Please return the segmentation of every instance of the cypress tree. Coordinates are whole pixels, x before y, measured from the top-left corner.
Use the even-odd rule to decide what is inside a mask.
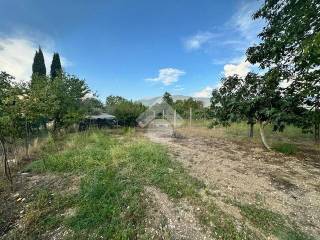
[[[46,68],[43,53],[40,47],[39,46],[39,50],[35,52],[34,61],[32,67],[33,74],[38,74],[40,76],[45,76],[46,74]]]
[[[50,74],[52,79],[54,79],[58,74],[62,72],[62,68],[59,55],[58,53],[54,53],[51,65],[51,69]]]
[[[32,67],[32,73],[34,74],[38,72],[38,64],[39,60],[37,59],[39,59],[39,55],[38,51],[36,51],[33,62]]]

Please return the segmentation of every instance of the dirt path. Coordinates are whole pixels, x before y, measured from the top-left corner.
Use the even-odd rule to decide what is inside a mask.
[[[151,209],[149,210],[147,227],[146,231],[150,234],[151,239],[196,239],[201,240],[212,239],[209,232],[206,232],[201,226],[195,216],[193,207],[185,201],[177,203],[170,200],[166,194],[153,187],[146,187],[145,190],[151,200]]]
[[[172,138],[171,132],[166,129],[150,129],[144,134],[150,139],[155,142],[167,145],[172,155],[185,166],[189,170],[190,174],[204,181],[209,189],[214,193],[216,201],[221,204],[224,210],[235,217],[239,217],[239,211],[234,207],[224,204],[230,200],[236,201],[242,203],[258,204],[263,207],[279,213],[288,217],[300,226],[302,230],[315,236],[320,236],[320,169],[314,166],[301,161],[293,157],[288,157],[281,154],[265,151],[261,148],[252,146],[242,145],[221,139],[215,138],[208,139],[199,137],[179,138]]]

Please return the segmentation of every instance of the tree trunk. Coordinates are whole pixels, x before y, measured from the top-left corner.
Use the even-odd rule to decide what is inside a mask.
[[[250,123],[249,126],[249,128],[248,137],[253,138],[253,137],[254,123]]]
[[[315,140],[316,143],[320,143],[320,124],[318,123],[316,123],[314,128],[315,128],[314,136]]]
[[[4,139],[0,138],[0,142],[2,147],[3,153],[4,157],[3,155],[3,159],[4,171],[5,175],[10,182],[12,187],[13,181],[12,183],[12,178],[9,164],[8,163],[8,159],[7,150],[6,148]]]
[[[264,146],[267,150],[271,151],[271,148],[267,142],[266,139],[264,132],[264,127],[265,125],[261,122],[260,121],[259,127],[261,139]]]
[[[316,104],[314,116],[314,135],[315,143],[320,143],[320,101],[319,98]]]
[[[29,159],[30,159],[29,156],[29,134],[28,127],[28,123],[26,120],[25,125],[25,135],[26,133],[25,140],[25,148],[26,152],[25,155],[26,153],[26,158]]]

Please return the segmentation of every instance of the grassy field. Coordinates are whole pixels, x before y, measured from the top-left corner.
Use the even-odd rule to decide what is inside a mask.
[[[302,130],[294,126],[289,125],[285,128],[283,132],[277,132],[273,131],[272,125],[267,125],[265,128],[265,134],[268,141],[274,150],[289,155],[296,155],[300,153],[308,153],[315,156],[320,155],[320,145],[315,143],[313,134],[309,133],[302,133]],[[261,144],[259,128],[256,124],[254,127],[254,135],[252,139],[248,137],[248,132],[249,126],[244,122],[234,123],[227,127],[218,126],[208,129],[209,124],[210,125],[211,121],[207,120],[193,120],[191,131],[188,124],[186,121],[182,125],[181,131],[188,134],[226,138],[230,140],[235,140],[241,142],[252,142],[256,144]]]
[[[67,135],[55,141],[49,139],[47,144],[41,149],[38,159],[26,166],[24,171],[29,172],[29,180],[17,191],[26,200],[20,200],[14,211],[20,216],[15,219],[15,224],[1,229],[8,229],[2,239],[62,239],[159,239],[145,230],[148,218],[148,210],[151,206],[145,191],[146,187],[151,186],[156,188],[166,195],[175,203],[185,200],[196,210],[195,216],[204,228],[210,232],[211,237],[218,239],[262,239],[267,236],[275,236],[280,239],[314,239],[302,232],[284,217],[270,211],[250,205],[239,203],[232,203],[241,209],[242,221],[235,219],[227,214],[215,204],[214,198],[202,182],[190,176],[186,170],[168,154],[167,149],[161,145],[152,143],[145,139],[137,136],[133,131],[128,130],[123,133],[115,135],[101,131],[92,131]],[[1,225],[9,224],[4,215],[7,210],[2,208]],[[11,199],[18,201],[18,197],[11,193]],[[1,194],[5,194],[5,187],[1,186]],[[203,192],[209,197],[203,199]]]

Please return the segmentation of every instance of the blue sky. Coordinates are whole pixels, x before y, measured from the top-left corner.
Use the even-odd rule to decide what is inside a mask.
[[[162,95],[165,90],[175,94],[208,97],[213,88],[217,87],[222,76],[237,73],[242,75],[255,68],[245,61],[245,49],[257,41],[257,34],[262,26],[262,22],[252,21],[250,15],[260,6],[257,0],[227,0],[223,1],[203,0],[98,0],[94,1],[80,0],[75,1],[11,0],[0,0],[0,70],[4,70],[13,75],[19,80],[28,80],[31,73],[31,65],[35,49],[40,45],[44,51],[48,71],[53,52],[59,52],[66,71],[85,79],[92,90],[96,92],[102,100],[110,94],[123,96],[130,99],[139,99]]]

